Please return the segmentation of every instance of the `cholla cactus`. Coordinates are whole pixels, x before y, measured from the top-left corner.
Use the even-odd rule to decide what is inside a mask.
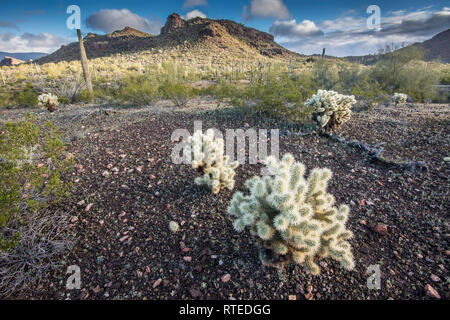
[[[402,105],[406,103],[407,99],[407,95],[402,93],[394,93],[394,96],[393,94],[392,99],[396,106],[397,105]]]
[[[199,185],[206,184],[211,188],[214,193],[218,193],[222,189],[226,187],[231,191],[234,187],[234,179],[235,173],[234,169],[240,164],[237,161],[230,163],[228,156],[224,155],[224,143],[223,139],[215,139],[213,130],[209,128],[204,135],[199,129],[188,140],[189,144],[184,148],[183,153],[185,158],[192,166],[195,169],[202,173],[202,176],[195,179],[195,183]]]
[[[321,271],[317,263],[318,258],[331,257],[340,262],[343,267],[349,270],[354,269],[354,260],[348,240],[354,235],[345,227],[348,217],[349,209],[348,205],[334,206],[335,198],[327,192],[327,185],[333,173],[328,169],[314,169],[306,180],[304,175],[305,167],[302,163],[296,162],[292,155],[286,154],[281,161],[269,156],[265,161],[269,174],[263,177],[254,177],[246,181],[246,186],[251,194],[245,195],[241,192],[236,192],[228,209],[229,213],[237,218],[233,223],[234,229],[238,232],[242,232],[248,225],[260,248],[260,257],[264,265],[282,268],[289,262],[305,265],[309,271],[316,275]]]
[[[304,104],[308,107],[314,107],[313,115],[320,128],[334,130],[340,127],[345,122],[349,120],[351,115],[351,110],[352,104],[356,103],[355,97],[340,94],[334,91],[318,90],[317,94],[315,95]]]
[[[43,106],[47,108],[50,112],[53,112],[59,104],[57,96],[52,94],[53,93],[44,93],[40,95],[39,94],[38,99],[39,103],[38,104],[39,106]]]

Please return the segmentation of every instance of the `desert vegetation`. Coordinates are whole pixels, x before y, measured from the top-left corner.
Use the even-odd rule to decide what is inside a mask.
[[[193,298],[246,299],[348,299],[435,298],[449,294],[445,281],[449,256],[447,226],[444,220],[448,207],[448,178],[449,91],[439,91],[438,84],[448,84],[450,65],[423,61],[423,52],[417,48],[386,47],[372,66],[337,58],[307,57],[281,50],[272,43],[269,51],[230,36],[228,21],[208,26],[206,34],[215,39],[207,42],[165,40],[167,45],[91,58],[86,71],[77,59],[58,59],[1,68],[3,85],[0,89],[0,288],[1,297],[77,299],[189,299]],[[208,128],[225,129],[279,129],[279,136],[265,136],[266,143],[279,139],[280,159],[269,157],[252,164],[234,162],[234,155],[225,154],[225,140],[215,136],[214,130],[190,130],[196,120]],[[192,134],[181,151],[186,164],[172,164],[173,131],[187,127]],[[71,291],[65,287],[66,269],[73,264],[81,267],[84,287]],[[383,290],[368,290],[366,270],[371,265],[382,266]],[[193,21],[189,28],[197,28],[202,19]],[[92,82],[92,89],[85,82],[87,72]],[[220,32],[221,43],[212,36]],[[88,53],[90,48],[89,37],[85,41]],[[231,43],[229,51],[221,47]]]

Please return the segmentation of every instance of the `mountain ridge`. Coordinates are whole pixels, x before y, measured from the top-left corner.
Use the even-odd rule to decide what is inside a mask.
[[[239,51],[245,52],[256,50],[261,56],[282,58],[303,56],[283,47],[275,42],[273,35],[243,25],[230,20],[216,20],[199,17],[187,20],[182,19],[178,14],[173,13],[168,18],[159,35],[152,35],[129,27],[104,35],[89,33],[84,37],[84,44],[88,58],[95,58],[115,54],[124,54],[131,51],[177,48],[188,51],[190,47],[201,44],[212,50],[229,50],[230,55],[239,55]],[[75,60],[79,60],[79,48],[77,42],[73,42],[38,60],[38,63],[54,62]]]
[[[402,50],[409,47],[418,47],[424,49],[424,61],[431,61],[437,59],[444,63],[450,63],[450,28],[435,35],[431,38],[422,42],[417,42],[405,47],[397,50]],[[343,58],[349,61],[361,63],[366,65],[370,65],[374,64],[379,61],[382,57],[382,55],[374,54],[368,54],[370,55],[358,56],[348,56]]]

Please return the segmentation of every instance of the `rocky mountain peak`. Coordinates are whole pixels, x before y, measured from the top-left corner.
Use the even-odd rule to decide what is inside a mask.
[[[173,13],[168,17],[166,22],[165,24],[161,30],[161,34],[168,34],[172,32],[177,29],[182,28],[186,26],[186,21],[181,18],[177,13]]]

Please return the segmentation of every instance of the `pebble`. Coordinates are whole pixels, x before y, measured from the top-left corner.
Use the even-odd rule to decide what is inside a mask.
[[[225,274],[227,275],[222,276],[221,281],[224,283],[228,282],[231,278],[231,275],[229,274]]]
[[[158,279],[153,283],[152,287],[155,288],[159,286],[162,280],[160,277],[159,279]]]
[[[91,203],[87,205],[85,209],[86,213],[87,212],[92,208],[93,204],[94,203]]]
[[[436,275],[434,274],[431,275],[431,280],[434,282],[438,282],[442,280]]]
[[[441,298],[439,294],[431,285],[427,284],[425,287],[425,292],[426,296],[437,299],[439,299]]]
[[[183,260],[187,262],[190,262],[192,259],[193,258],[189,256],[185,256],[184,258],[183,256]]]
[[[388,226],[385,224],[377,224],[374,229],[375,232],[380,235],[385,236],[388,234]]]

